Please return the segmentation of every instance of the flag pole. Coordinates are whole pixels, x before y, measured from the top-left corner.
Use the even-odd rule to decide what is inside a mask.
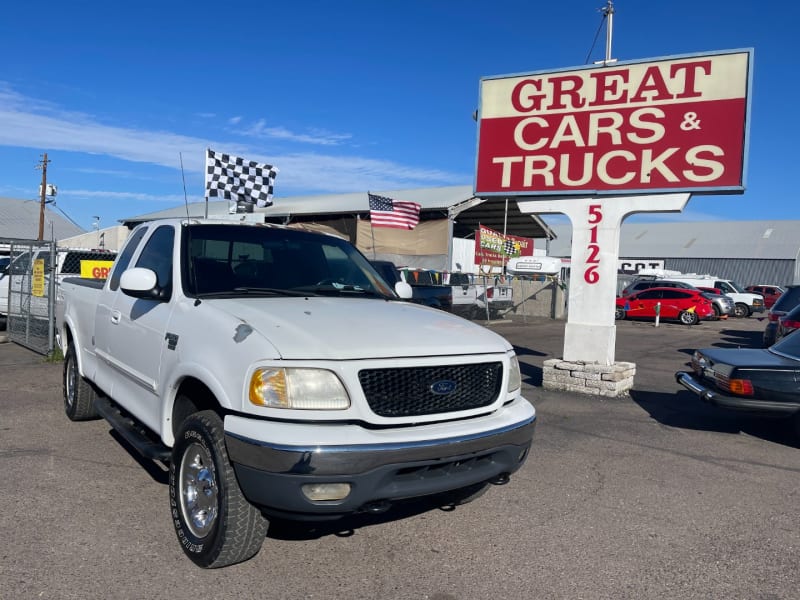
[[[505,200],[503,235],[503,248],[505,251],[505,245],[507,234],[508,203],[508,197]],[[506,268],[506,261],[507,253],[503,251],[502,256],[501,276],[504,277]]]
[[[205,193],[205,219],[208,219],[209,190],[208,189],[207,181],[204,181]],[[206,156],[205,175],[206,179],[208,176],[208,159],[210,151],[208,147],[206,150]]]
[[[372,225],[372,220],[370,214],[370,226],[372,242],[373,254],[373,260],[377,259],[376,258],[375,240],[374,233],[374,229]],[[368,203],[369,205],[369,201],[370,193],[368,190]]]

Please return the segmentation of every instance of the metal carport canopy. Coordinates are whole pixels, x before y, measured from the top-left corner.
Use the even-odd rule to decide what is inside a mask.
[[[538,216],[520,213],[515,198],[509,198],[507,216],[505,199],[499,198],[483,199],[475,197],[471,186],[450,186],[446,187],[395,190],[371,190],[372,193],[400,201],[412,201],[421,204],[421,219],[453,217],[455,222],[454,234],[462,238],[478,229],[479,223],[502,233],[504,229],[506,233],[523,237],[555,239],[555,234]],[[369,214],[367,192],[344,194],[278,198],[272,206],[255,211],[264,213],[266,219],[278,218],[306,220],[310,217],[350,214]]]
[[[423,220],[452,216],[454,220],[454,234],[458,237],[469,237],[481,224],[497,231],[506,233],[523,237],[555,239],[555,233],[536,215],[524,214],[519,211],[515,198],[509,198],[507,216],[505,198],[482,199],[474,197],[472,186],[447,186],[443,187],[391,190],[369,190],[375,194],[388,197],[394,200],[418,202],[421,206],[421,216]],[[367,191],[349,193],[301,196],[274,197],[274,205],[264,208],[255,208],[254,212],[273,222],[291,223],[312,221],[316,217],[368,216],[369,210]],[[130,227],[146,220],[187,216],[200,217],[206,212],[205,203],[192,203],[187,206],[178,206],[166,210],[121,220]],[[213,217],[228,214],[228,201],[215,200],[208,203],[208,216]]]

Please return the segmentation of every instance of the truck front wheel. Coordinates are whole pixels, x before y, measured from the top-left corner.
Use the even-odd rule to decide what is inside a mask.
[[[175,440],[169,472],[169,489],[172,517],[178,539],[186,555],[199,566],[207,568],[218,568],[247,560],[258,553],[266,535],[267,521],[258,509],[247,501],[240,489],[225,449],[222,420],[214,411],[202,411],[189,416],[182,425]]]
[[[734,316],[738,318],[742,318],[750,316],[750,309],[746,304],[742,303],[736,303],[734,307]]]
[[[93,419],[98,417],[94,404],[96,394],[91,384],[80,375],[74,343],[70,343],[64,360],[63,381],[63,391],[65,412],[68,418],[73,421],[81,421]]]

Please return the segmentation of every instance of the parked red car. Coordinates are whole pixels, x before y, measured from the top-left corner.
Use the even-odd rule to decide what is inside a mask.
[[[765,302],[765,307],[768,309],[772,307],[777,300],[783,293],[785,290],[781,286],[773,285],[752,285],[746,287],[745,290],[752,293],[762,294]]]
[[[654,319],[658,309],[661,320],[676,320],[687,325],[693,325],[704,319],[713,318],[715,315],[711,301],[698,290],[694,290],[674,288],[650,288],[626,297],[618,297],[616,301],[615,319],[635,318]]]

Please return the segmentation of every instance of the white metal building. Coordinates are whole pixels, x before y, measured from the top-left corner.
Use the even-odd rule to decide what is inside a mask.
[[[38,238],[40,215],[40,202],[36,200],[23,200],[7,198],[0,198],[0,252],[5,253],[9,251],[10,240],[29,240]],[[46,204],[44,223],[44,240],[57,240],[81,234],[83,230],[77,225]]]
[[[663,268],[688,273],[709,274],[733,280],[744,286],[754,284],[786,285],[800,282],[800,221],[780,220],[756,220],[752,221],[712,221],[692,222],[622,223],[620,240],[620,259],[627,263],[654,261],[663,261]],[[563,258],[571,258],[571,226],[568,222],[550,225],[557,237],[549,243],[549,254]]]

